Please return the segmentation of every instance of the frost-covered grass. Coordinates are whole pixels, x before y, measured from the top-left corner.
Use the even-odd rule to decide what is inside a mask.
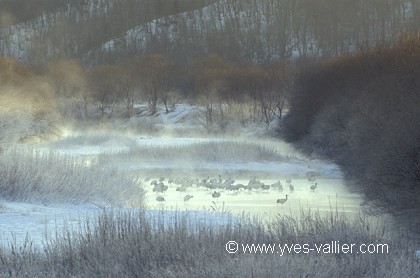
[[[133,145],[136,143],[134,139],[129,136],[125,134],[121,134],[120,132],[108,131],[102,130],[104,131],[88,131],[83,133],[73,134],[64,138],[53,143],[52,146],[60,148],[61,147],[75,146],[76,145],[80,146],[103,145],[108,145],[117,144],[121,146],[128,146]]]
[[[107,212],[85,224],[82,230],[73,231],[68,229],[61,234],[61,238],[53,242],[47,242],[43,250],[33,248],[29,243],[25,246],[2,254],[0,262],[0,274],[9,277],[187,277],[416,277],[420,266],[414,255],[415,247],[402,233],[396,235],[388,232],[385,224],[373,225],[365,219],[350,220],[334,212],[327,216],[303,211],[299,217],[281,216],[269,223],[253,218],[234,219],[219,225],[211,225],[195,222],[179,213],[172,216],[171,221],[160,217],[151,217],[142,212],[130,213]],[[244,244],[324,244],[338,241],[342,244],[389,244],[389,254],[321,254],[315,251],[308,253],[291,254],[287,253],[282,256],[278,253],[258,254],[245,254],[240,251],[235,254],[228,254],[225,244],[229,241],[236,241],[239,245]]]
[[[138,146],[127,151],[121,151],[117,153],[109,154],[103,154],[99,156],[99,161],[106,162],[113,158],[134,161],[176,161],[219,162],[248,162],[271,161],[287,161],[295,157],[292,156],[279,154],[273,146],[243,141],[218,140],[212,141],[203,141],[191,144],[180,145],[152,146],[153,145]]]
[[[82,165],[76,158],[61,155],[56,152],[48,151],[38,151],[28,148],[13,148],[11,149],[5,149],[0,156],[0,198],[12,201],[55,203],[88,203],[108,205],[125,205],[130,204],[139,206],[143,201],[144,193],[142,188],[132,180],[124,176],[116,170],[110,168],[104,169],[96,165],[92,165],[89,167]]]

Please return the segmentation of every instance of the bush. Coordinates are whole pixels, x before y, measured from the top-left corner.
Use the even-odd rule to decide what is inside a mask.
[[[391,45],[382,47],[370,52],[345,56],[313,67],[302,73],[297,80],[297,84],[290,100],[291,108],[282,125],[283,136],[308,152],[314,152],[338,163],[347,177],[354,181],[353,185],[368,197],[371,206],[370,211],[377,213],[391,213],[399,220],[414,227],[419,232],[420,223],[417,216],[420,211],[420,137],[420,34],[410,34],[400,39]]]

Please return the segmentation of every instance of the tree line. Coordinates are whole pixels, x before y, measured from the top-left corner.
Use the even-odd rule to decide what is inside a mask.
[[[169,113],[181,102],[189,102],[199,107],[200,117],[204,128],[209,131],[222,130],[239,122],[244,127],[253,124],[262,124],[268,127],[275,119],[281,119],[285,109],[288,93],[293,82],[293,67],[286,64],[275,64],[264,66],[254,64],[238,65],[215,54],[203,56],[183,67],[167,56],[162,54],[149,54],[140,58],[127,60],[117,64],[104,64],[86,68],[80,61],[73,59],[66,59],[35,65],[25,65],[12,58],[0,58],[0,77],[4,77],[4,82],[0,87],[0,95],[6,95],[10,87],[21,92],[22,98],[26,98],[30,104],[37,98],[38,104],[29,106],[43,112],[36,117],[44,116],[43,121],[60,121],[60,119],[101,123],[118,118],[131,118],[140,112],[135,105],[141,103],[147,104],[148,115],[154,115],[163,108],[163,113]],[[45,99],[36,92],[44,92]],[[25,84],[32,84],[28,91]]]

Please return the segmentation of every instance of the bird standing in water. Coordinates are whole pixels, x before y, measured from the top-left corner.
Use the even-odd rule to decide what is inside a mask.
[[[277,199],[276,203],[279,204],[281,204],[283,207],[284,203],[288,200],[288,195],[286,195],[286,198],[281,199]]]

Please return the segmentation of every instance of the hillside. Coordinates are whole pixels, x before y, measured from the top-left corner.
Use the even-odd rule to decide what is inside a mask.
[[[146,0],[56,1],[38,0],[32,9],[19,9],[16,1],[0,1],[2,34],[0,41],[0,52],[7,56],[11,55],[25,62],[36,63],[59,58],[78,58],[90,65],[119,62],[130,57],[159,52],[173,58],[179,63],[185,63],[203,55],[214,53],[235,62],[253,62],[265,64],[280,60],[290,60],[299,57],[331,57],[354,51],[367,50],[380,43],[390,41],[403,31],[420,29],[420,7],[412,0],[379,2],[369,1],[352,1],[343,5],[337,5],[335,0],[300,1],[282,0],[272,1],[230,0],[208,1],[176,0],[160,1]],[[27,7],[33,5],[21,5]]]
[[[212,1],[173,0],[165,1],[143,0],[124,0],[118,1],[106,0],[56,1],[38,0],[30,5],[19,3],[23,1],[0,1],[0,25],[2,29],[0,40],[0,48],[3,55],[17,58],[25,62],[36,63],[59,58],[83,58],[92,50],[114,37],[120,36],[127,30],[156,18],[191,10],[198,9]]]

